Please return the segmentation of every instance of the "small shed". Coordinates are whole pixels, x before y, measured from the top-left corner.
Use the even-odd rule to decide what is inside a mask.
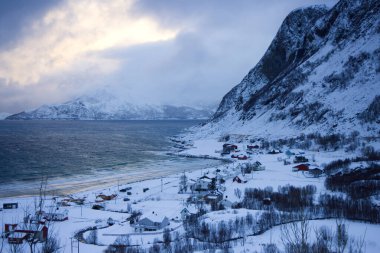
[[[270,198],[264,198],[263,201],[263,205],[269,206],[269,204],[270,206],[272,202]]]
[[[3,203],[3,209],[16,209],[18,208],[18,204],[17,202],[15,203]]]
[[[268,154],[277,154],[281,153],[281,150],[273,149],[269,151]]]
[[[252,165],[254,171],[260,171],[265,170],[265,166],[264,165],[263,166],[261,162],[257,161]]]
[[[322,170],[318,168],[313,168],[315,169],[310,169],[309,172],[313,177],[320,177],[323,173],[323,171]]]
[[[237,176],[236,175],[233,179],[233,182],[242,183],[243,181]]]
[[[114,225],[115,223],[115,222],[110,216],[107,220],[107,224],[110,226]]]

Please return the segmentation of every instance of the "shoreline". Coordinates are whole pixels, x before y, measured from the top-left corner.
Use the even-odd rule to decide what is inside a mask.
[[[71,183],[70,180],[60,183],[52,183],[47,180],[47,188],[46,192],[47,196],[56,196],[60,197],[79,194],[83,194],[96,191],[104,190],[108,188],[114,188],[122,185],[126,185],[169,177],[177,175],[183,171],[162,170],[164,171],[146,171],[145,173],[135,174],[139,172],[136,169],[131,177],[131,173],[116,174],[108,177],[96,178],[82,182],[79,177],[75,179],[76,183]],[[208,160],[215,160],[220,161],[223,163],[212,165],[207,165],[202,168],[190,169],[184,170],[191,173],[204,170],[208,170],[222,165],[232,163],[231,159],[213,157],[205,155],[196,156],[196,155],[181,154],[170,152],[165,153],[165,155],[169,156],[193,159]],[[18,194],[17,192],[13,194],[5,195],[0,194],[0,200],[19,198],[30,198],[38,196],[38,188],[35,188],[36,193],[26,194]],[[145,167],[143,168],[148,168],[148,163]],[[54,189],[49,189],[52,185]],[[87,175],[83,176],[87,178]]]

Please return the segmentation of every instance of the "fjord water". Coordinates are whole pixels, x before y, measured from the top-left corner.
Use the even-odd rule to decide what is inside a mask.
[[[200,123],[200,121],[56,121],[43,120],[39,121],[0,121],[0,197],[36,194],[42,177],[48,177],[48,190],[60,194],[64,194],[95,187],[108,186],[113,184],[131,182],[175,173],[203,168],[219,164],[220,161],[176,157],[164,154],[172,147],[169,137],[180,133],[189,127]]]

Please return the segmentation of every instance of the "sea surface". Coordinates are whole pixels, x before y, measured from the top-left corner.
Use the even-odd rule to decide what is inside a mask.
[[[179,157],[166,155],[166,152],[172,148],[173,144],[168,138],[181,133],[187,128],[198,124],[202,121],[66,121],[32,120],[30,121],[0,121],[0,197],[23,196],[36,194],[43,178],[47,180],[47,190],[56,194],[68,194],[83,190],[153,178],[184,171],[195,170],[218,165],[220,161]]]

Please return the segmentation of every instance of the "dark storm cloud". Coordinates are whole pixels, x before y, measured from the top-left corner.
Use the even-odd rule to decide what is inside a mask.
[[[241,81],[244,76],[259,60],[265,52],[287,14],[296,8],[317,4],[325,4],[331,7],[337,1],[308,0],[270,0],[264,1],[242,0],[237,1],[217,0],[176,0],[136,0],[131,7],[125,7],[125,1],[111,1],[85,0],[100,7],[94,10],[101,10],[109,3],[117,3],[103,17],[110,25],[102,29],[116,31],[113,35],[124,33],[130,24],[124,22],[125,17],[133,22],[146,17],[158,26],[151,31],[172,32],[173,36],[166,36],[162,39],[147,39],[134,44],[120,43],[99,49],[86,48],[87,43],[104,37],[98,35],[84,39],[80,37],[91,35],[92,27],[82,31],[83,26],[64,23],[67,21],[86,21],[82,24],[90,24],[97,28],[98,17],[90,14],[86,8],[76,8],[81,3],[85,6],[84,1],[72,1],[64,0],[61,6],[59,1],[25,1],[25,6],[19,3],[6,5],[1,9],[0,22],[0,37],[7,37],[0,46],[11,45],[14,40],[24,40],[23,36],[29,32],[24,27],[38,16],[42,16],[48,10],[58,6],[59,11],[66,14],[63,19],[52,26],[40,26],[46,30],[44,40],[40,40],[38,35],[33,37],[33,43],[25,43],[21,45],[37,45],[43,42],[48,45],[36,52],[46,52],[46,62],[60,60],[65,67],[58,71],[54,68],[50,71],[40,64],[33,69],[38,81],[32,84],[24,83],[22,87],[8,83],[0,84],[0,111],[16,112],[16,110],[32,108],[42,104],[60,102],[104,86],[108,87],[132,102],[147,103],[186,104],[186,105],[211,104],[219,102],[225,93]],[[58,52],[55,43],[50,44],[50,34],[59,34],[59,42],[65,42],[62,48],[71,47],[72,57],[65,61],[49,52]],[[12,70],[18,70],[18,65],[24,62],[13,61],[12,54],[3,56],[11,63],[7,65]],[[13,71],[10,76],[16,78],[23,75],[23,71]],[[111,13],[124,8],[129,8],[127,12],[115,15]],[[32,53],[28,62],[33,62],[40,55]],[[123,29],[118,33],[114,24],[123,24]],[[72,39],[74,34],[74,42],[66,43],[65,36]],[[36,51],[22,46],[23,52]],[[21,81],[30,79],[19,77]],[[77,31],[72,34],[71,27]],[[20,50],[14,50],[15,55]]]
[[[331,6],[336,1],[207,1],[166,1],[140,0],[134,6],[135,13],[145,13],[155,17],[162,25],[180,29],[179,33],[174,40],[137,46],[131,48],[109,51],[107,57],[114,57],[122,59],[122,65],[119,72],[115,74],[114,81],[118,80],[120,85],[125,94],[134,94],[130,97],[140,100],[161,103],[191,104],[216,103],[220,101],[224,94],[240,81],[244,76],[258,61],[266,50],[286,15],[295,8],[315,4],[325,3]]]

